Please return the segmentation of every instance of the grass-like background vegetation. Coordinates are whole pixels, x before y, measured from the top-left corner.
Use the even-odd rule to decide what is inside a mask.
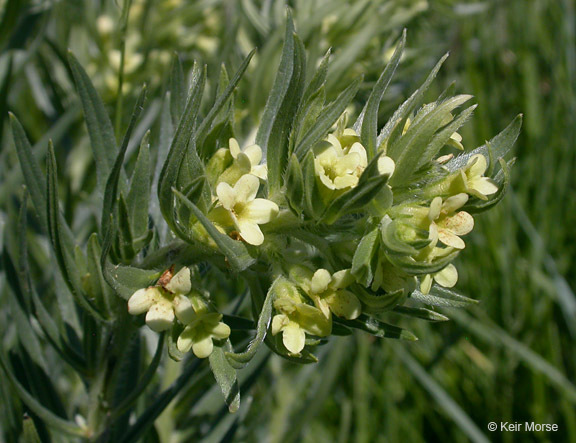
[[[576,260],[576,3],[572,0],[444,1],[382,1],[356,9],[351,1],[291,2],[296,27],[311,53],[320,56],[328,45],[335,49],[329,89],[336,92],[363,71],[368,84],[376,79],[384,64],[384,51],[404,26],[408,26],[408,52],[385,100],[382,121],[421,82],[429,69],[448,50],[451,54],[429,95],[434,98],[453,81],[457,91],[474,94],[479,105],[474,118],[461,130],[466,147],[476,147],[504,128],[519,111],[525,115],[524,127],[516,146],[511,190],[496,210],[478,217],[474,233],[467,238],[467,248],[456,264],[460,272],[459,291],[480,301],[478,307],[450,313],[451,323],[421,324],[401,319],[421,340],[409,344],[375,339],[362,334],[334,339],[319,352],[320,364],[301,367],[274,358],[248,391],[238,416],[226,417],[220,424],[237,420],[238,440],[371,442],[378,441],[576,441]],[[87,202],[66,197],[92,183],[84,130],[64,61],[66,48],[70,46],[85,65],[93,64],[95,81],[121,124],[135,98],[129,92],[118,108],[114,86],[108,89],[95,45],[97,16],[104,10],[119,15],[114,3],[64,1],[49,3],[5,0],[2,4],[4,22],[0,31],[0,141],[0,205],[3,223],[15,215],[21,181],[8,126],[7,110],[17,113],[32,140],[40,140],[50,131],[70,189],[62,189],[65,214],[81,233],[82,208]],[[179,51],[186,65],[195,57],[207,63],[213,76],[222,61],[238,66],[242,53],[258,45],[260,53],[241,84],[237,100],[239,132],[246,135],[265,102],[280,52],[285,2],[250,2],[200,1],[186,8],[187,15],[165,17],[184,21],[188,35],[164,35],[153,27],[142,33],[150,48]],[[192,439],[222,406],[218,395],[196,402],[200,392],[187,392],[158,419],[156,430],[164,438],[176,429]],[[10,439],[23,410],[10,387],[1,382],[2,433]],[[488,422],[525,421],[559,424],[558,433],[489,433]],[[13,342],[15,331],[9,324],[14,315],[3,275],[0,285],[0,324],[6,346]],[[169,63],[148,64],[147,72],[159,76],[168,71]],[[164,384],[179,373],[178,364],[167,362]],[[161,112],[161,103],[152,101],[148,117],[153,122]],[[159,92],[164,82],[134,76],[126,82],[148,81]],[[31,251],[39,268],[50,260],[40,251]],[[151,17],[162,13],[155,1],[149,2]],[[55,384],[66,389],[64,373]],[[39,142],[38,158],[46,152]]]

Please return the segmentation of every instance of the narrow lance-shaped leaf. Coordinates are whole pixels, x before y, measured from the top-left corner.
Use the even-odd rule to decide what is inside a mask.
[[[252,360],[260,346],[264,341],[271,318],[272,314],[272,305],[275,293],[275,288],[279,279],[277,279],[270,288],[264,301],[258,320],[256,330],[256,335],[250,343],[246,351],[241,353],[226,352],[226,357],[239,363],[246,364]]]
[[[173,57],[172,68],[170,72],[169,82],[170,98],[171,96],[170,105],[170,112],[173,124],[177,124],[183,113],[186,105],[187,89],[186,81],[182,64],[179,56],[175,53]]]
[[[215,346],[209,357],[210,366],[217,382],[221,389],[230,412],[234,413],[237,411],[240,405],[240,396],[236,371],[227,360],[225,351],[222,347]]]
[[[47,211],[48,229],[50,238],[63,279],[70,290],[81,307],[90,313],[99,320],[104,322],[105,320],[86,297],[82,290],[80,282],[80,276],[74,260],[74,251],[62,241],[62,222],[59,208],[59,204],[57,188],[57,180],[56,163],[53,146],[50,142],[48,150],[47,167]]]
[[[378,121],[378,110],[384,94],[399,63],[404,49],[406,38],[406,30],[404,30],[401,38],[392,57],[379,78],[370,95],[367,102],[354,126],[357,131],[360,130],[361,140],[367,151],[369,160],[374,157],[377,149]]]
[[[211,128],[216,117],[226,104],[242,77],[256,51],[254,48],[245,58],[232,79],[218,98],[208,113],[199,126],[195,138],[196,142],[199,146],[203,145],[203,141]],[[210,153],[205,145],[200,152],[203,159],[206,159]]]
[[[419,339],[411,332],[396,326],[388,324],[374,318],[362,314],[361,316],[354,320],[349,320],[342,318],[335,318],[334,320],[348,327],[361,330],[367,332],[372,335],[383,338],[404,339],[404,340],[415,341]]]
[[[193,132],[197,115],[199,111],[201,99],[205,83],[205,70],[195,65],[193,71],[192,84],[187,103],[186,108],[181,118],[173,138],[169,152],[160,174],[158,185],[158,195],[161,212],[165,220],[172,230],[176,230],[173,213],[174,207],[174,197],[172,190],[176,183],[182,159],[187,148]]]
[[[394,113],[392,117],[388,121],[380,133],[377,140],[377,146],[380,146],[385,140],[392,141],[396,139],[401,133],[403,128],[403,124],[415,108],[421,101],[423,96],[438,73],[441,67],[448,56],[446,53],[435,66],[419,89],[414,92]]]
[[[130,219],[130,223],[135,239],[136,240],[147,235],[148,229],[148,211],[150,199],[151,189],[150,158],[150,149],[149,140],[150,132],[148,131],[142,140],[135,167],[132,177],[129,192],[126,200]]]
[[[294,27],[290,11],[287,15],[285,38],[280,62],[275,80],[267,101],[258,131],[256,138],[256,143],[261,146],[264,151],[267,152],[269,138],[290,84],[294,69]]]
[[[302,160],[308,151],[319,141],[324,137],[336,121],[342,114],[354,97],[364,77],[361,76],[355,80],[331,103],[323,109],[317,121],[316,125],[311,128],[302,138],[295,148],[294,153]]]
[[[69,50],[68,55],[69,64],[74,77],[76,88],[81,100],[93,152],[96,163],[96,167],[98,186],[100,193],[104,192],[106,182],[110,171],[113,167],[117,151],[117,147],[113,127],[102,101],[91,81],[90,78],[73,54]]]

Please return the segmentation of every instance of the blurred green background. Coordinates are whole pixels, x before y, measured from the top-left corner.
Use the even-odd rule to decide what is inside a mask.
[[[383,124],[391,111],[419,85],[435,62],[447,51],[451,53],[430,93],[431,100],[454,81],[456,91],[473,94],[479,106],[473,119],[461,130],[464,146],[471,150],[503,129],[519,112],[524,114],[524,127],[516,146],[511,191],[494,211],[476,218],[476,227],[456,265],[460,274],[458,291],[481,301],[476,308],[449,312],[451,323],[422,324],[399,318],[397,322],[413,330],[420,340],[411,344],[380,340],[362,334],[334,339],[319,351],[320,364],[302,367],[271,357],[266,370],[244,395],[243,424],[236,427],[237,441],[377,442],[384,441],[576,441],[576,175],[576,2],[571,0],[397,1],[354,2],[301,0],[287,3],[293,8],[296,28],[307,46],[311,60],[319,58],[330,45],[334,52],[329,82],[333,94],[362,72],[367,83],[357,96],[358,108],[383,68],[391,46],[404,26],[408,28],[407,53],[386,97],[381,117]],[[207,63],[213,76],[222,62],[237,66],[242,55],[257,45],[259,54],[241,84],[237,100],[237,132],[247,137],[263,106],[274,75],[282,39],[285,2],[258,1],[134,2],[141,10],[129,25],[140,34],[126,45],[140,55],[131,55],[134,69],[125,76],[125,102],[119,106],[112,51],[119,9],[113,2],[80,1],[36,2],[4,0],[1,4],[0,57],[0,205],[3,225],[18,203],[21,182],[7,120],[8,109],[18,115],[42,159],[48,132],[57,143],[59,160],[69,181],[64,207],[67,217],[85,203],[77,192],[94,180],[84,128],[65,63],[65,51],[69,46],[88,69],[121,128],[134,99],[131,88],[146,80],[154,91],[163,91],[172,53],[177,50],[188,67],[195,58]],[[191,403],[197,394],[187,391],[166,414],[176,414],[178,428],[209,423],[204,403]],[[493,421],[552,423],[560,426],[557,433],[488,432],[487,425]],[[152,125],[162,112],[160,100],[151,100],[145,116]],[[8,324],[11,315],[3,280],[0,320]],[[158,428],[161,437],[171,429],[160,417]],[[81,218],[72,220],[80,237],[83,231]],[[6,401],[3,413],[18,414]],[[10,395],[8,386],[2,385],[2,399]],[[180,434],[192,439],[199,430]],[[100,18],[111,16],[112,28]],[[167,368],[177,372],[177,364]]]

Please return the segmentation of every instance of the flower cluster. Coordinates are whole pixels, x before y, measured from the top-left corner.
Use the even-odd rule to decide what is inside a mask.
[[[156,332],[165,331],[173,327],[175,318],[185,327],[177,341],[178,350],[182,352],[192,351],[199,358],[207,358],[213,351],[213,339],[222,340],[227,339],[231,332],[229,326],[222,322],[222,315],[216,312],[211,312],[208,305],[202,296],[192,288],[191,279],[191,272],[188,267],[184,267],[173,276],[172,269],[166,271],[154,286],[137,290],[128,301],[128,312],[133,315],[140,315],[146,312],[146,325]]]

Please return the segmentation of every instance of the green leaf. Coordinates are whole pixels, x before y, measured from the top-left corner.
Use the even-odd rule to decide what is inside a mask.
[[[394,113],[392,117],[388,121],[380,133],[377,140],[377,146],[381,146],[384,141],[388,141],[388,146],[392,144],[401,134],[406,120],[412,112],[420,103],[425,93],[436,76],[442,65],[448,56],[448,53],[440,59],[419,89],[414,92]]]
[[[248,346],[247,350],[241,353],[226,352],[225,354],[227,358],[244,365],[251,361],[254,356],[265,339],[272,315],[272,304],[275,297],[276,286],[282,277],[278,277],[269,289],[261,309],[256,328],[256,334]]]
[[[111,289],[105,280],[100,262],[102,253],[97,233],[93,233],[89,239],[86,247],[88,279],[91,290],[89,294],[104,310],[110,314],[112,313]]]
[[[385,293],[375,293],[369,289],[359,287],[358,286],[354,292],[357,296],[364,306],[364,312],[377,313],[386,312],[392,309],[401,303],[403,303],[406,298],[406,294],[404,289],[400,289],[393,292]]]
[[[503,157],[508,153],[516,141],[521,130],[523,116],[520,114],[501,132],[484,145],[479,147],[474,150],[459,156],[446,163],[445,167],[451,171],[455,171],[465,166],[470,158],[477,154],[481,154],[485,156],[489,162],[490,167],[488,172],[492,172],[496,159]]]
[[[362,314],[361,316],[354,320],[349,320],[337,317],[334,317],[334,321],[351,328],[361,330],[377,337],[385,338],[400,339],[412,341],[419,340],[416,336],[409,331],[393,325],[388,324],[374,318]]]
[[[209,357],[210,366],[216,380],[224,396],[226,404],[227,404],[230,412],[233,413],[237,411],[240,405],[240,396],[236,371],[230,364],[227,359],[225,350],[221,347],[215,346]]]
[[[434,160],[439,151],[443,148],[450,139],[453,133],[455,132],[469,120],[477,106],[478,105],[473,105],[463,111],[447,125],[435,135],[427,146],[418,163],[416,169],[421,167]]]
[[[74,258],[74,245],[66,244],[62,235],[62,224],[63,218],[60,213],[57,186],[57,180],[56,163],[53,146],[50,144],[48,149],[47,170],[47,211],[48,229],[49,235],[63,279],[70,290],[81,307],[90,313],[99,320],[105,322],[104,318],[86,297],[81,288],[80,277]]]
[[[461,308],[470,306],[478,303],[478,301],[461,295],[452,290],[435,285],[434,284],[429,294],[423,294],[418,290],[416,290],[408,297],[416,301],[426,304],[439,307],[446,307]]]
[[[186,105],[187,91],[186,78],[185,80],[184,70],[179,56],[175,53],[173,57],[172,67],[169,78],[170,104],[170,112],[173,124],[176,125],[179,121],[184,111]]]
[[[24,443],[41,443],[41,441],[32,418],[27,415],[25,415],[23,419],[23,433],[22,437]]]
[[[101,220],[101,230],[103,238],[106,239],[112,236],[115,228],[113,224],[114,218],[115,208],[118,196],[118,190],[120,177],[123,170],[124,157],[130,140],[130,137],[140,115],[146,96],[146,85],[142,89],[134,108],[129,125],[124,136],[121,147],[116,158],[110,173],[106,178],[104,197]]]
[[[301,166],[296,156],[293,153],[288,164],[285,180],[285,192],[286,198],[290,206],[296,213],[300,214],[302,210],[304,195],[304,180]]]
[[[314,157],[312,151],[309,151],[303,162],[304,194],[305,212],[308,216],[316,220],[320,219],[321,215],[325,212],[325,207],[318,183],[316,177]]]
[[[261,120],[256,138],[256,143],[262,147],[263,151],[267,153],[268,163],[269,165],[273,157],[272,150],[277,148],[269,146],[269,140],[283,103],[290,86],[294,72],[295,54],[294,26],[290,12],[288,11],[286,23],[285,39],[280,62],[272,89],[269,94],[265,108]],[[274,175],[279,172],[274,168]],[[270,149],[270,155],[268,155],[268,149]]]
[[[148,287],[155,283],[160,277],[162,272],[151,270],[141,269],[128,266],[116,265],[112,265],[108,260],[102,265],[104,273],[107,282],[121,298],[127,300],[139,289]],[[105,250],[103,247],[103,256]]]
[[[174,197],[172,189],[176,184],[181,164],[192,135],[195,125],[196,118],[199,112],[201,99],[205,83],[205,70],[201,69],[196,64],[193,70],[192,85],[188,98],[186,108],[182,116],[171,144],[170,150],[164,164],[159,178],[158,187],[158,195],[161,212],[169,226],[173,231],[177,230],[173,215],[174,209]]]
[[[254,48],[243,61],[232,79],[220,96],[218,98],[208,113],[199,126],[195,138],[197,145],[201,148],[200,152],[201,156],[204,160],[207,159],[212,152],[208,151],[204,141],[211,128],[214,121],[231,96],[242,77],[256,51]]]
[[[435,311],[424,308],[419,308],[403,306],[397,306],[392,310],[396,313],[406,316],[425,320],[433,322],[438,322],[449,321],[450,319],[444,315],[439,313]]]
[[[14,114],[10,113],[11,126],[14,141],[20,165],[24,179],[35,207],[39,222],[45,232],[48,232],[48,228],[46,216],[46,183],[44,175],[33,154],[32,147],[20,123]]]
[[[130,215],[130,224],[136,241],[141,238],[146,236],[148,232],[148,212],[151,190],[149,139],[150,132],[148,131],[142,140],[134,171],[132,177],[129,192],[127,196],[127,201],[128,211]]]
[[[339,94],[337,98],[323,109],[317,121],[315,126],[310,129],[302,138],[300,142],[295,146],[294,152],[299,159],[303,159],[309,150],[326,135],[329,130],[345,110],[356,94],[361,83],[364,77],[360,76],[349,85],[343,92]]]
[[[249,253],[246,247],[242,242],[234,240],[228,236],[220,232],[206,216],[188,199],[183,194],[176,190],[172,191],[182,203],[189,208],[215,242],[221,251],[226,257],[233,270],[240,272],[246,269],[256,261]]]
[[[405,184],[411,179],[436,131],[443,125],[443,123],[453,110],[472,98],[470,95],[460,95],[446,100],[438,104],[428,105],[419,112],[405,133],[396,141],[388,145],[388,150],[387,155],[391,157],[396,163],[395,171],[390,180],[390,186],[399,186]]]
[[[89,136],[96,164],[96,169],[99,192],[103,193],[107,179],[112,168],[116,157],[117,147],[113,127],[102,101],[91,81],[88,75],[70,50],[68,53],[68,60],[74,79],[75,85],[82,104]]]
[[[29,409],[48,425],[65,433],[72,436],[77,436],[81,437],[85,436],[83,430],[75,424],[58,416],[44,406],[22,386],[15,376],[8,363],[5,359],[4,353],[0,351],[0,366],[6,375],[10,383],[13,385],[19,396]]]
[[[368,158],[371,159],[376,155],[377,148],[378,124],[378,113],[379,107],[385,92],[394,74],[402,56],[406,39],[406,30],[404,30],[400,41],[396,48],[392,57],[386,66],[375,85],[357,121],[354,126],[356,130],[360,129],[361,140],[368,154]]]
[[[351,272],[359,283],[366,287],[370,285],[373,279],[373,260],[377,251],[378,246],[379,228],[376,227],[363,236],[355,251],[352,262]]]

